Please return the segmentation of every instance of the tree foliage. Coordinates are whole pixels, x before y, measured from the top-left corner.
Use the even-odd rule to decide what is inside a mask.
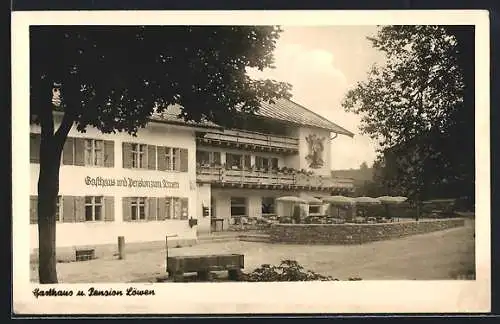
[[[263,100],[267,101],[284,96],[289,96],[290,85],[272,80],[253,80],[246,73],[246,67],[262,69],[273,65],[273,51],[281,29],[273,26],[222,26],[218,27],[188,26],[37,26],[31,28],[31,113],[36,116],[47,103],[47,88],[51,89],[54,82],[60,84],[65,111],[72,114],[79,130],[84,130],[88,125],[97,128],[103,132],[124,131],[133,133],[146,124],[154,109],[161,110],[172,104],[182,104],[182,118],[197,121],[207,119],[225,123],[229,122],[231,114],[237,107],[245,112],[255,112]]]
[[[140,128],[146,125],[153,113],[164,111],[170,105],[178,104],[182,107],[180,117],[187,121],[214,121],[223,126],[231,125],[233,113],[255,113],[262,101],[272,102],[275,98],[290,97],[290,85],[272,80],[251,79],[246,73],[246,67],[261,69],[272,67],[274,50],[281,28],[272,26],[30,26],[30,121],[41,125],[40,158],[40,169],[38,185],[39,277],[41,283],[57,283],[55,248],[56,201],[59,189],[59,168],[62,149],[71,128],[76,125],[78,131],[85,132],[87,127],[93,127],[104,133],[126,132],[134,136]],[[63,115],[60,125],[55,129],[53,104],[57,104]],[[58,98],[54,98],[53,90],[57,92]]]
[[[384,26],[379,28],[377,35],[369,39],[374,47],[384,53],[386,59],[383,65],[374,65],[369,72],[366,80],[357,83],[355,87],[348,92],[343,102],[344,110],[362,115],[360,130],[379,143],[379,179],[387,194],[407,195],[413,198],[421,198],[439,195],[473,195],[474,151],[474,143],[473,68],[474,56],[468,47],[473,46],[473,29],[466,27],[424,26]]]

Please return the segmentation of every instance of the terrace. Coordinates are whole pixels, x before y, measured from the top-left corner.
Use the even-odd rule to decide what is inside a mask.
[[[353,190],[353,183],[352,179],[327,177],[285,168],[278,170],[261,171],[244,169],[238,170],[227,169],[223,167],[215,167],[197,166],[197,181],[200,182],[210,183],[217,186],[226,187],[256,188],[261,189],[276,189],[295,190],[300,189],[305,190],[328,191],[338,190],[346,192]]]
[[[294,154],[298,153],[299,147],[299,139],[285,136],[260,133],[237,130],[225,130],[223,131],[216,131],[198,132],[196,135],[196,141],[198,145],[205,145],[221,147],[241,149],[265,152],[270,152],[284,154]]]

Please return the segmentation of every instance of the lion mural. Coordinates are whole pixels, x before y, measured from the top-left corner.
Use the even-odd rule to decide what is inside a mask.
[[[314,134],[309,134],[305,139],[308,144],[309,148],[309,153],[306,157],[306,159],[309,163],[309,167],[315,169],[321,168],[324,164],[323,155],[324,147],[324,143],[325,137],[319,137]]]

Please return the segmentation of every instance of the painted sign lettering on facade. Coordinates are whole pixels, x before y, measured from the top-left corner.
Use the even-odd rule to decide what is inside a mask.
[[[143,178],[136,179],[128,177],[116,178],[112,178],[94,177],[86,176],[85,179],[85,183],[87,186],[104,187],[115,187],[144,188],[172,188],[176,189],[179,188],[179,182],[174,182],[168,181],[165,179],[156,180],[142,179]]]

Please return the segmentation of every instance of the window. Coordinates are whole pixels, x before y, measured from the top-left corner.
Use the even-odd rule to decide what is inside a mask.
[[[85,199],[85,221],[102,221],[103,219],[103,197],[101,196],[86,196]]]
[[[309,214],[319,214],[320,212],[320,206],[309,206]]]
[[[226,153],[226,164],[229,169],[240,169],[242,165],[242,155],[236,154],[232,154],[228,153],[227,155]]]
[[[96,166],[104,166],[104,145],[102,140],[85,139],[85,149],[84,153],[85,157],[85,165]]]
[[[263,197],[262,200],[262,214],[274,214],[275,212],[275,199],[271,197]]]
[[[246,198],[240,197],[231,197],[231,216],[245,216],[247,213],[246,202]]]
[[[165,157],[166,165],[166,170],[179,170],[180,168],[180,149],[178,148],[166,147]]]
[[[63,214],[62,207],[63,205],[62,200],[62,196],[58,196],[56,200],[56,212],[55,214],[56,222],[60,222]]]
[[[243,168],[250,168],[250,155],[233,154],[227,153],[226,156],[226,168],[231,169],[240,170]]]
[[[273,158],[258,156],[256,156],[255,160],[255,164],[257,168],[257,169],[265,171],[272,170],[277,170],[278,168],[278,158]]]
[[[273,170],[277,170],[278,168],[278,158],[271,158],[270,162],[271,160],[270,168]]]
[[[221,164],[221,156],[220,152],[213,152],[197,150],[196,153],[196,161],[199,165],[204,167],[213,166],[220,166]]]
[[[146,149],[147,151],[147,145],[143,144],[132,144],[132,167],[135,168],[147,168],[146,158],[147,156]]]
[[[216,166],[220,166],[221,164],[221,153],[219,152],[211,152],[210,159],[211,157],[210,161],[211,165]]]
[[[166,197],[165,206],[165,218],[168,219],[181,219],[181,201],[179,197]]]
[[[209,166],[210,164],[210,152],[205,151],[201,151],[197,150],[196,153],[196,162],[200,164],[200,166]]]
[[[134,220],[145,220],[146,218],[146,198],[144,197],[133,197],[131,200],[130,209],[131,207],[131,219]]]

